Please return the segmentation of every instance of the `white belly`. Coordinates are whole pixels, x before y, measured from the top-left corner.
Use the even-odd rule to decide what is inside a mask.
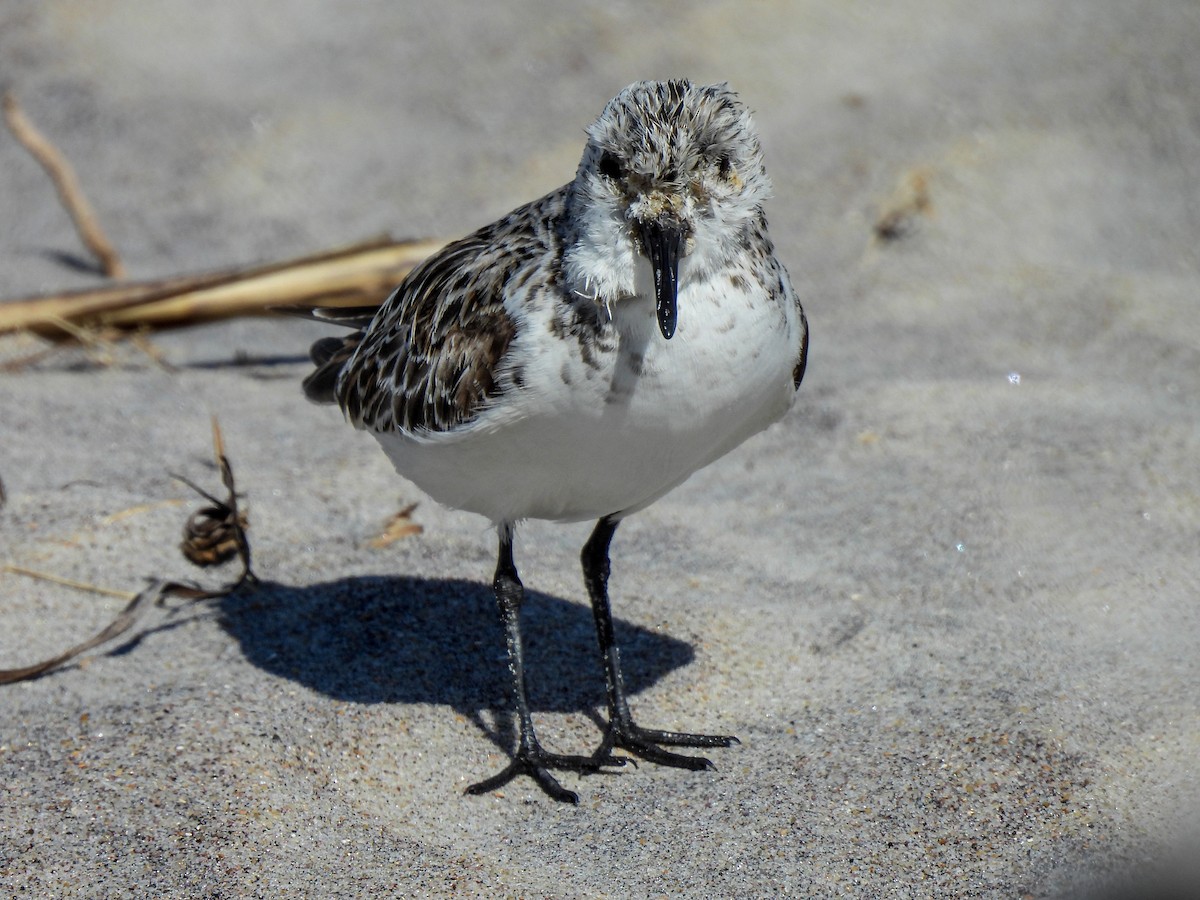
[[[795,311],[726,289],[720,296],[694,284],[680,291],[678,331],[669,342],[657,331],[650,299],[632,298],[613,304],[613,330],[606,350],[581,355],[575,337],[552,338],[545,322],[526,320],[508,353],[507,364],[521,367],[519,390],[509,391],[469,426],[418,440],[395,432],[376,435],[399,472],[441,503],[482,514],[495,522],[532,518],[572,521],[631,513],[650,504],[691,475],[781,417],[791,404],[800,325]]]

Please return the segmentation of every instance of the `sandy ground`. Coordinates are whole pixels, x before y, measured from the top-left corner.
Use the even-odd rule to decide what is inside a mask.
[[[218,414],[249,511],[260,589],[144,621],[135,638],[39,681],[0,688],[0,885],[5,895],[39,897],[543,896],[1058,897],[1195,849],[1200,733],[1199,489],[1200,7],[1188,0],[958,2],[493,4],[84,2],[5,0],[0,4],[0,81],[70,156],[133,276],[149,277],[298,255],[378,234],[458,236],[572,177],[585,126],[620,87],[644,76],[729,80],[756,110],[776,191],[769,209],[775,240],[803,294],[814,336],[808,378],[791,415],[623,526],[614,545],[614,602],[637,713],[645,724],[735,732],[743,744],[714,754],[716,772],[693,774],[649,766],[564,782],[582,794],[577,809],[550,802],[526,779],[491,797],[463,797],[462,787],[501,768],[511,741],[501,635],[489,591],[495,539],[481,518],[441,509],[395,475],[374,442],[300,396],[304,352],[319,330],[293,321],[244,321],[161,336],[171,372],[126,349],[103,368],[76,350],[0,378],[0,559],[113,588],[138,591],[149,576],[196,577],[177,550],[181,525],[198,501],[169,471],[216,488],[208,416]],[[533,702],[548,745],[582,753],[595,745],[603,693],[576,557],[587,527],[528,524],[517,557],[528,588]],[[98,282],[40,169],[6,136],[0,136],[0,289],[5,297]],[[33,662],[99,629],[123,602],[0,573],[0,666]],[[368,543],[392,512],[415,500],[423,533],[380,550]],[[890,209],[895,239],[880,240],[873,226]],[[34,347],[9,337],[0,346],[7,359]]]

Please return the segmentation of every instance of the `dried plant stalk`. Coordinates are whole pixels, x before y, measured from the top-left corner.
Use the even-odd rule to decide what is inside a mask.
[[[129,599],[127,605],[109,625],[89,639],[41,662],[17,668],[0,669],[0,685],[33,679],[57,669],[90,650],[112,640],[128,631],[147,607],[164,605],[168,599],[173,598],[196,602],[216,599],[227,596],[245,585],[253,585],[258,581],[251,568],[250,547],[244,531],[244,514],[239,511],[232,468],[225,454],[223,439],[215,416],[212,421],[214,452],[223,483],[229,494],[228,500],[221,502],[185,479],[180,479],[191,486],[214,504],[214,513],[223,522],[233,546],[233,552],[242,562],[242,570],[237,579],[215,589],[206,589],[194,584],[159,579],[137,594],[115,591],[38,572],[10,564],[3,570],[51,581],[75,588]],[[185,529],[185,541],[192,522],[194,515]]]
[[[402,538],[423,533],[423,526],[412,520],[411,515],[419,504],[415,502],[409,504],[393,515],[379,535],[368,541],[368,545],[373,548],[380,549],[388,546]]]
[[[187,276],[0,302],[0,333],[26,330],[50,339],[65,340],[75,336],[62,323],[87,328],[105,327],[126,330],[179,327],[246,315],[269,315],[273,307],[294,305],[351,306],[379,305],[413,267],[445,244],[442,240],[393,240],[386,237],[287,261],[247,268],[235,268],[197,276]]]
[[[228,492],[228,498],[223,502],[197,486],[189,480],[179,475],[172,476],[189,486],[212,504],[193,513],[184,525],[184,538],[180,546],[182,553],[190,562],[200,567],[219,565],[237,556],[243,564],[243,579],[255,580],[251,569],[250,548],[245,532],[248,527],[248,514],[239,508],[235,482],[231,466],[225,454],[223,437],[214,415],[212,422],[214,453],[223,482]]]
[[[127,600],[131,600],[137,595],[132,592],[117,590],[75,580],[56,575],[35,570],[19,565],[10,563],[0,567],[2,571],[20,575],[69,587],[79,590]]]
[[[84,244],[96,258],[106,276],[118,279],[125,277],[125,269],[115,249],[103,232],[93,209],[83,193],[73,169],[61,152],[31,123],[13,94],[5,93],[3,100],[3,111],[6,124],[14,136],[36,160],[49,175]]]

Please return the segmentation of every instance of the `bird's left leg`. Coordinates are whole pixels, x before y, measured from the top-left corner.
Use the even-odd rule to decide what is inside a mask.
[[[581,556],[584,578],[592,605],[606,677],[609,723],[603,742],[596,752],[597,757],[607,758],[614,747],[620,747],[645,760],[660,764],[696,770],[713,768],[711,761],[705,758],[685,755],[666,750],[658,745],[701,747],[727,747],[740,742],[733,736],[686,733],[642,728],[634,723],[628,705],[621,671],[619,649],[616,645],[607,587],[610,570],[609,547],[619,521],[606,517],[600,519],[583,549]]]

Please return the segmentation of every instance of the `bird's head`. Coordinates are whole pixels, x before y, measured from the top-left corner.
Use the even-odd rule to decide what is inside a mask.
[[[609,300],[631,293],[636,256],[645,257],[653,272],[657,322],[664,338],[671,339],[676,327],[680,259],[686,259],[689,272],[700,274],[720,266],[740,249],[746,229],[757,219],[770,188],[756,131],[749,111],[727,85],[696,86],[685,80],[635,82],[611,100],[587,132],[588,140],[572,191],[573,210],[581,225],[574,245],[568,249],[568,265],[578,269],[570,274],[589,285],[600,299]]]

